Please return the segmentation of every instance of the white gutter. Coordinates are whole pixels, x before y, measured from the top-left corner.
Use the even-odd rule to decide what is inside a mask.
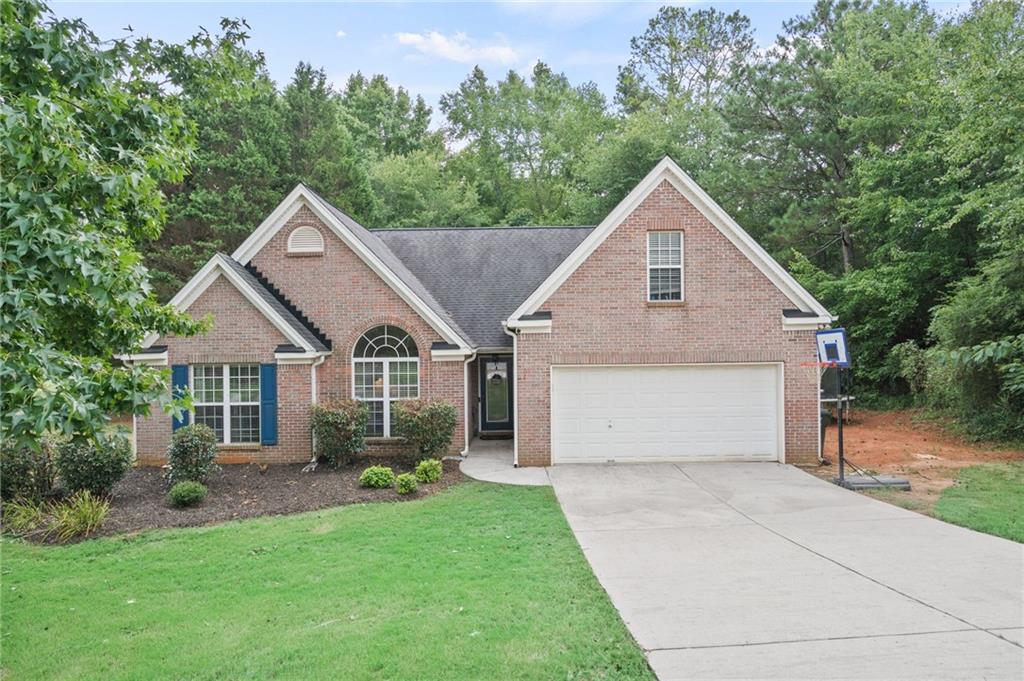
[[[470,422],[471,414],[469,392],[469,381],[468,364],[476,358],[478,352],[474,351],[464,362],[464,436],[465,444],[464,449],[460,452],[460,456],[467,457],[470,446],[471,434]]]
[[[518,356],[518,333],[515,331],[510,331],[506,323],[502,321],[502,328],[505,333],[513,338],[513,425],[514,455],[513,464],[514,468],[518,468],[518,439],[519,419],[518,415],[519,403],[518,389],[519,385],[518,374],[519,363]]]
[[[327,359],[328,353],[322,354],[311,363],[311,404],[316,405],[318,402],[317,377],[317,368]],[[302,472],[310,472],[315,470],[317,462],[315,432],[311,432],[311,460],[302,470]]]

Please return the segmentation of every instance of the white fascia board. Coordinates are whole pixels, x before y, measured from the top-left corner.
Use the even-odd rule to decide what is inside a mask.
[[[330,352],[306,352],[298,353],[294,352],[288,353],[275,353],[275,359],[278,364],[311,364],[321,357],[325,357],[331,354]]]
[[[800,309],[813,312],[823,317],[830,317],[829,312],[750,236],[686,173],[670,157],[665,157],[655,167],[608,215],[594,230],[509,317],[510,326],[521,316],[531,314],[539,308],[655,188],[667,180],[688,200],[781,291]]]
[[[442,319],[414,292],[399,278],[370,250],[358,239],[352,235],[347,227],[328,211],[324,209],[319,199],[310,193],[309,189],[299,184],[239,247],[232,255],[233,259],[245,266],[303,205],[308,208],[325,224],[435,330],[446,341],[466,350],[470,349],[464,339]]]
[[[431,359],[435,361],[462,361],[473,354],[474,350],[470,349],[457,348],[459,349],[451,349],[431,350]]]
[[[507,328],[520,331],[523,333],[550,333],[552,326],[552,319],[532,320],[528,320],[516,319],[508,322]]]
[[[800,330],[815,330],[826,327],[834,321],[833,316],[818,316],[820,317],[790,318],[783,318],[783,330],[791,331]]]
[[[160,353],[138,353],[117,355],[116,358],[122,361],[143,365],[152,366],[166,366],[168,363],[168,353],[166,350]]]
[[[293,344],[313,353],[314,348],[261,297],[256,294],[222,258],[226,257],[216,253],[172,299],[169,304],[176,309],[184,313],[190,306],[218,277],[223,276]],[[143,348],[151,346],[158,338],[159,334],[149,334],[143,344]]]

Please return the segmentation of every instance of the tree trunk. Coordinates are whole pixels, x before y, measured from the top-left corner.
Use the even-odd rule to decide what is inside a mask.
[[[842,227],[840,231],[840,236],[842,251],[842,256],[844,272],[850,272],[853,268],[853,252],[851,236],[847,228]]]

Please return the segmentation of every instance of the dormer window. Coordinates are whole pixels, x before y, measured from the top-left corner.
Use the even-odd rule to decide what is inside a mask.
[[[654,231],[648,233],[647,267],[648,271],[648,301],[653,302],[682,301],[682,245],[683,237],[681,231]]]
[[[314,227],[308,225],[304,225],[296,228],[291,232],[288,238],[288,246],[287,250],[289,254],[322,254],[324,250],[324,243],[323,238],[319,230]]]

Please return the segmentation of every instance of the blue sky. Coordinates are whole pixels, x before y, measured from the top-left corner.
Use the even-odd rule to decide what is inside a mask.
[[[617,66],[627,60],[630,37],[641,33],[663,2],[491,2],[367,2],[351,3],[329,2],[290,3],[268,2],[55,2],[52,7],[59,15],[83,18],[103,39],[123,35],[123,28],[131,24],[135,33],[177,42],[188,38],[200,24],[213,30],[222,16],[244,17],[251,27],[251,47],[265,52],[271,76],[283,87],[300,60],[325,69],[331,80],[340,87],[352,72],[385,73],[391,82],[422,96],[434,107],[442,94],[457,87],[476,63],[494,80],[513,68],[525,74],[537,58],[566,73],[573,84],[593,80],[610,98],[614,93]],[[787,18],[809,11],[811,2],[747,2],[693,3],[694,8],[712,4],[726,13],[738,9],[750,18],[760,45],[771,44]],[[959,3],[934,1],[933,7],[949,10]]]

